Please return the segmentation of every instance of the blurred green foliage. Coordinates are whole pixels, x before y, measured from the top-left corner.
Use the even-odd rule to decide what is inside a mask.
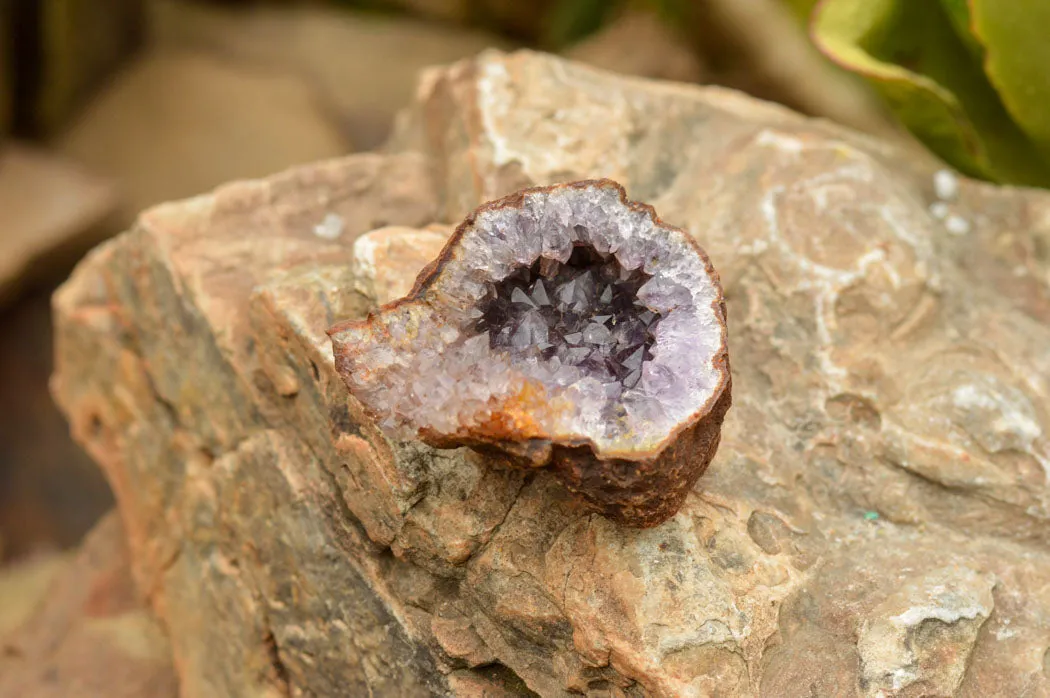
[[[808,21],[812,13],[813,8],[817,4],[819,0],[783,0],[784,4],[788,6],[792,13],[802,21]]]
[[[634,9],[652,12],[673,27],[681,28],[682,24],[690,14],[693,0],[557,0],[548,11],[543,22],[544,32],[539,38],[541,44],[552,49],[561,49],[592,34],[620,13],[627,9]]]
[[[644,9],[654,13],[670,23],[680,23],[696,0],[528,0],[464,0],[457,2],[414,0],[334,0],[339,4],[353,9],[386,12],[406,11],[426,16],[439,17],[476,25],[527,41],[549,50],[560,50],[593,34],[627,9]]]
[[[542,43],[553,48],[561,48],[581,39],[597,31],[618,8],[622,3],[609,0],[563,0],[554,4],[543,21],[543,30]]]
[[[145,0],[34,0],[30,2],[13,2],[0,0],[0,112],[0,122],[6,121],[19,136],[38,137],[54,134],[84,103],[141,45],[144,37],[146,15]]]
[[[626,9],[639,9],[651,12],[670,24],[680,28],[695,8],[696,0],[530,0],[526,2],[519,0],[433,0],[331,0],[335,3],[351,9],[389,13],[407,12],[475,25],[535,44],[547,50],[561,50],[591,35],[613,20]],[[811,3],[817,0],[791,0]]]
[[[813,40],[833,61],[868,80],[902,122],[937,155],[964,173],[992,181],[1050,187],[1050,3],[1046,0],[824,0],[816,9],[811,23]]]

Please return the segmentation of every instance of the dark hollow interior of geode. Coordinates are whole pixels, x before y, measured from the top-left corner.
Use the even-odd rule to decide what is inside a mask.
[[[542,257],[530,267],[521,267],[500,281],[492,284],[480,306],[481,315],[475,328],[478,333],[488,333],[491,348],[528,360],[540,360],[563,366],[575,366],[585,375],[607,385],[630,389],[640,381],[643,363],[651,359],[651,349],[655,341],[653,331],[661,316],[638,302],[637,292],[651,278],[641,270],[625,270],[613,255],[602,255],[589,245],[577,245],[566,263]]]

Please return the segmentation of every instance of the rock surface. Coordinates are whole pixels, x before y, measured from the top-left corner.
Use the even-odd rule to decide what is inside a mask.
[[[133,575],[170,637],[182,695],[903,696],[1050,696],[1050,551],[1048,545],[1050,390],[1050,194],[960,182],[939,202],[933,168],[888,145],[733,93],[624,79],[536,54],[492,55],[427,73],[388,154],[354,156],[220,189],[213,194],[145,212],[131,232],[95,250],[56,297],[58,331],[55,391],[78,437],[107,472],[127,528]],[[734,397],[718,455],[678,515],[653,530],[626,529],[580,510],[550,475],[510,471],[484,455],[390,441],[363,417],[336,377],[325,330],[334,320],[360,316],[417,272],[423,254],[396,252],[419,229],[420,244],[434,245],[432,222],[454,222],[480,203],[528,184],[608,175],[700,240],[721,274],[728,304]]]
[[[654,13],[634,10],[626,12],[595,34],[571,46],[564,54],[567,58],[599,68],[626,75],[684,82],[700,82],[706,72],[695,51],[669,25]]]
[[[266,73],[276,70],[291,75],[315,91],[317,104],[325,106],[358,150],[376,148],[388,137],[395,114],[410,102],[418,72],[427,66],[447,63],[467,57],[489,47],[504,47],[506,42],[490,35],[443,24],[375,13],[349,12],[342,8],[325,8],[319,4],[278,7],[261,5],[236,8],[222,8],[177,0],[156,0],[150,4],[156,44],[165,49],[205,51],[245,70]]]
[[[38,553],[29,557],[0,567],[0,639],[22,625],[31,615],[45,597],[51,583],[57,575],[68,569],[68,560],[65,554],[50,551],[45,553]]]
[[[171,199],[194,195],[232,179],[263,176],[281,168],[345,154],[352,149],[332,117],[323,110],[313,89],[292,72],[276,67],[244,67],[202,51],[157,49],[144,54],[101,91],[55,143],[60,152],[121,183],[124,224],[144,208]]]
[[[117,204],[113,183],[59,157],[18,143],[0,144],[0,305],[5,305],[24,286],[47,278],[47,272],[55,273],[55,267],[68,269],[79,254],[102,239],[100,224]]]
[[[169,644],[159,624],[139,598],[131,579],[123,528],[115,514],[108,515],[88,536],[74,559],[51,558],[22,570],[20,575],[7,572],[0,576],[0,590],[3,594],[0,609],[0,695],[24,698],[94,698],[102,695],[114,698],[176,698],[178,685]],[[26,605],[15,627],[4,627],[4,608],[11,593]],[[29,580],[38,585],[35,596],[25,585]]]

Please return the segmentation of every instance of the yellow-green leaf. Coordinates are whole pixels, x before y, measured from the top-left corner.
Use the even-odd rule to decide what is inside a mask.
[[[812,28],[814,41],[834,61],[869,80],[904,124],[934,152],[962,172],[983,178],[1023,184],[1050,186],[1050,166],[1013,120],[981,68],[980,55],[974,55],[957,33],[949,14],[939,0],[825,0],[815,11]]]
[[[975,59],[982,62],[984,55],[983,48],[973,34],[969,0],[939,0],[957,36]]]
[[[1038,147],[1044,159],[1050,161],[1050,0],[971,0],[972,29],[985,52],[985,71],[1014,121]]]
[[[596,31],[621,3],[604,0],[558,0],[545,18],[545,27],[542,38],[545,45],[556,48],[561,48],[583,38]]]
[[[813,8],[816,4],[818,0],[783,0],[795,16],[804,22],[809,18],[812,12]]]

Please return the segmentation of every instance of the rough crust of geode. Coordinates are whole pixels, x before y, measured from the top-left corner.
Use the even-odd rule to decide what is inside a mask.
[[[725,303],[718,277],[706,254],[685,231],[662,223],[651,206],[628,201],[623,187],[610,180],[590,180],[523,190],[480,206],[463,221],[440,254],[420,274],[411,293],[360,320],[330,327],[336,366],[350,391],[384,429],[440,447],[468,446],[505,452],[525,467],[549,466],[566,485],[606,517],[628,525],[648,528],[674,515],[717,451],[722,423],[731,401]]]

